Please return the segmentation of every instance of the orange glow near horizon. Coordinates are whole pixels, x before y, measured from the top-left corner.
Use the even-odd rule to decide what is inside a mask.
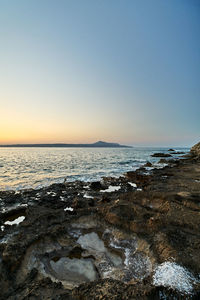
[[[0,144],[45,143],[93,143],[99,140],[137,146],[184,146],[191,145],[199,140],[200,126],[199,118],[200,104],[199,98],[200,92],[199,80],[200,76],[200,42],[198,30],[200,24],[199,11],[199,4],[194,4],[195,1],[160,1],[159,5],[150,1],[126,1],[126,5],[121,1],[47,1],[30,1],[1,1],[0,18],[1,25],[0,36]]]

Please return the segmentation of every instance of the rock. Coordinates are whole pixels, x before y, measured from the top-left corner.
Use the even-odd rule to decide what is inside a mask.
[[[129,180],[134,183],[135,183],[140,187],[142,187],[146,185],[150,182],[151,178],[151,176],[149,175],[145,175],[147,174],[140,173],[140,170],[135,170],[137,171],[130,171],[126,173],[126,175],[128,179]]]
[[[163,153],[155,153],[150,156],[155,157],[171,157],[172,155],[171,154]]]
[[[190,152],[192,155],[193,156],[198,157],[196,158],[200,158],[200,142],[196,144],[191,148]]]
[[[146,167],[152,167],[152,163],[148,161],[147,161],[145,165],[143,166]]]
[[[179,151],[175,151],[173,152],[170,153],[176,155],[185,154],[185,152]]]
[[[158,162],[158,163],[163,164],[168,164],[168,160],[166,159],[160,159]]]
[[[167,150],[171,152],[172,152],[176,151],[175,150],[171,148],[169,149]]]
[[[103,187],[100,181],[94,181],[96,182],[91,182],[90,187],[91,189],[96,190],[100,190],[104,188],[104,185]]]
[[[87,200],[83,198],[80,198],[76,197],[73,202],[72,207],[76,209],[78,209],[83,208],[87,206]]]

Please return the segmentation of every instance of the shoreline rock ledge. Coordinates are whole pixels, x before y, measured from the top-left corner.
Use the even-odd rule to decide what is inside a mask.
[[[135,171],[130,171],[118,178],[106,177],[100,182],[89,183],[79,181],[56,184],[36,190],[32,189],[17,191],[0,191],[0,300],[112,300],[153,300],[200,299],[200,147],[200,142],[191,149],[190,155],[177,159],[172,159],[162,168],[149,170],[148,165]]]

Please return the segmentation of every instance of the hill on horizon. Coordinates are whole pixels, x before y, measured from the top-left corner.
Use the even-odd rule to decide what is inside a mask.
[[[34,144],[14,144],[0,145],[0,147],[95,147],[102,147],[107,148],[105,147],[116,148],[131,148],[131,146],[123,145],[122,145],[118,143],[111,143],[103,141],[96,141],[98,142],[87,144],[76,144],[58,143],[49,143],[42,144],[44,143]]]

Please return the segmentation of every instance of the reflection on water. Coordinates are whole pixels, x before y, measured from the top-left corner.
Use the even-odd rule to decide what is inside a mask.
[[[144,164],[147,160],[154,163],[158,161],[158,158],[153,158],[149,155],[156,152],[167,152],[168,149],[164,148],[88,148],[7,148],[0,148],[0,190],[11,189],[17,189],[35,187],[33,188],[51,184],[49,183],[62,182],[67,177],[68,180],[82,180],[86,181],[97,180],[104,176],[118,176],[129,170],[134,170]],[[181,149],[186,151],[189,149]]]

